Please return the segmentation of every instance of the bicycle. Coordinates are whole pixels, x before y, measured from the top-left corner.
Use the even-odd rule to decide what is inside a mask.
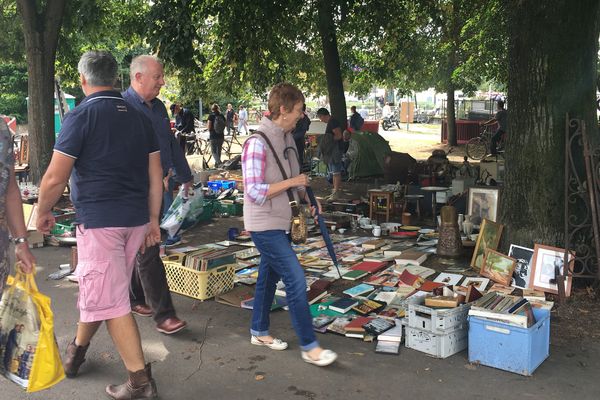
[[[468,157],[475,160],[479,160],[483,159],[486,155],[490,154],[491,141],[493,134],[489,126],[485,126],[479,136],[476,137],[469,140],[466,145],[466,152]]]
[[[239,141],[237,133],[237,128],[231,130],[232,134],[230,136],[226,136],[223,142],[222,151],[226,154],[229,159],[232,155],[241,154],[242,150],[243,143]],[[239,151],[233,151],[233,145],[235,142],[239,147]]]

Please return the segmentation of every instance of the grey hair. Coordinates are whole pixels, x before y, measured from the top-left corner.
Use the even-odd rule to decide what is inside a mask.
[[[151,55],[141,55],[134,58],[133,59],[130,65],[130,78],[132,82],[135,78],[135,76],[138,72],[143,74],[146,70],[148,61],[153,61],[159,64],[163,67],[163,63],[158,57]]]
[[[105,51],[88,51],[82,55],[78,64],[78,72],[83,75],[90,86],[107,86],[114,87],[117,77],[117,71],[118,67],[117,62],[113,55],[109,52]]]

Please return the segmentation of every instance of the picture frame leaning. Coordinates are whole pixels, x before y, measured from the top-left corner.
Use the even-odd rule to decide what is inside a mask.
[[[500,191],[498,187],[473,187],[469,188],[467,208],[467,212],[471,219],[469,220],[475,225],[480,225],[484,218],[493,222],[497,222]]]
[[[471,261],[470,266],[480,271],[486,249],[497,250],[504,225],[490,221],[486,219],[483,219]]]
[[[517,264],[515,269],[511,283],[511,286],[522,289],[526,289],[531,288],[531,281],[533,264],[532,263],[534,253],[533,249],[513,244],[511,244],[507,255],[517,260]]]
[[[565,249],[538,244],[534,244],[534,248],[532,277],[531,284],[535,290],[539,290],[547,293],[558,294],[558,285],[555,279],[555,267],[558,266],[561,274],[563,274]],[[571,292],[572,278],[571,274],[568,274],[565,280],[565,296],[569,297]],[[575,253],[570,251],[568,259],[568,268],[571,273],[573,270],[575,259]]]

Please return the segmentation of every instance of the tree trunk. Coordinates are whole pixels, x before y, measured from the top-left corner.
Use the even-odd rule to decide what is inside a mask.
[[[344,129],[347,125],[347,114],[342,75],[341,74],[340,60],[337,42],[336,31],[334,20],[334,6],[333,2],[325,0],[319,0],[317,4],[318,14],[318,28],[322,43],[325,71],[326,75],[327,85],[331,108],[331,113],[342,125]]]
[[[51,158],[54,141],[54,86],[55,60],[58,37],[66,0],[48,0],[45,5],[37,7],[35,0],[18,0],[17,5],[22,18],[26,53],[28,64],[28,111],[30,156],[29,160],[30,172],[30,179],[34,182],[39,182],[47,167]]]
[[[595,118],[595,88],[598,45],[598,0],[529,2],[512,0],[507,4],[509,28],[508,132],[507,136],[505,189],[501,200],[500,221],[506,224],[503,248],[512,243],[532,247],[534,243],[560,246],[564,245],[564,186],[565,132],[566,114],[585,120],[590,136],[597,138],[597,124]]]
[[[455,91],[453,83],[448,83],[446,92],[447,98],[446,118],[447,124],[447,141],[449,146],[456,146],[457,144],[456,124],[455,101],[454,99],[455,95]]]

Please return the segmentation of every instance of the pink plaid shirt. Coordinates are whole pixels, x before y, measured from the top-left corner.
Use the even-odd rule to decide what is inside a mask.
[[[251,137],[244,144],[242,155],[242,168],[244,188],[244,192],[252,202],[258,205],[263,205],[267,199],[267,194],[270,184],[264,183],[266,159],[265,145],[257,138]]]

